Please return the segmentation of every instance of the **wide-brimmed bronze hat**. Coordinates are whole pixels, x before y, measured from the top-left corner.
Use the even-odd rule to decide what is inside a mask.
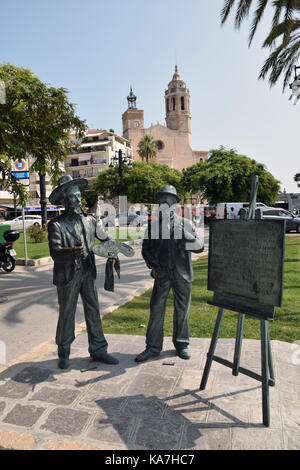
[[[158,193],[156,193],[156,199],[158,200],[164,195],[170,195],[174,196],[177,200],[178,203],[180,199],[181,198],[177,195],[177,191],[175,187],[171,185],[164,185]]]
[[[73,179],[70,175],[66,174],[60,178],[58,182],[58,185],[49,196],[49,200],[51,204],[63,204],[63,192],[73,186],[75,187],[76,186],[82,191],[86,189],[88,185],[88,181],[87,180],[83,178],[79,178]]]

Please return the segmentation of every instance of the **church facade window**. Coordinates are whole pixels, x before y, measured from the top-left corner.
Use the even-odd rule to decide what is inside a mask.
[[[181,98],[181,110],[185,110],[185,101],[183,95]]]
[[[173,111],[177,110],[176,109],[176,102],[175,98],[172,98],[173,107]]]
[[[157,148],[158,150],[162,150],[164,147],[164,145],[162,141],[161,140],[157,140],[156,143]]]

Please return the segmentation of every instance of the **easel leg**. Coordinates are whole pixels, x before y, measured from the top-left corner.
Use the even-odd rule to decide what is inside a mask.
[[[240,313],[239,312],[237,330],[235,346],[234,359],[232,374],[237,377],[239,370],[240,360],[242,341],[243,335],[244,321],[245,315]]]
[[[270,423],[269,396],[269,362],[268,333],[268,322],[265,320],[261,320],[261,355],[262,389],[262,397],[263,419],[263,424],[268,427]]]
[[[210,346],[204,371],[200,387],[200,390],[204,390],[206,386],[211,366],[213,357],[218,339],[219,334],[223,318],[224,313],[224,309],[219,309],[218,315],[215,326],[213,335]]]
[[[269,366],[270,382],[270,386],[275,386],[275,377],[273,365],[270,338],[269,326],[267,322],[267,330],[268,348],[268,356]]]

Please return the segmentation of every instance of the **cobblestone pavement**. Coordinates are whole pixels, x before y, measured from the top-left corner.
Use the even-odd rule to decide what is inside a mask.
[[[164,351],[159,357],[142,364],[134,362],[135,355],[144,349],[144,336],[107,335],[110,350],[121,362],[116,366],[92,362],[87,351],[87,334],[78,333],[72,348],[70,368],[65,371],[58,369],[55,343],[48,344],[18,360],[0,373],[0,447],[19,449],[91,449],[114,450],[140,449],[155,450],[189,450],[206,449],[213,450],[242,449],[300,449],[300,371],[298,346],[272,340],[272,347],[276,381],[276,386],[270,388],[271,425],[267,429],[262,423],[261,383],[244,375],[234,377],[230,369],[213,362],[206,390],[198,391],[210,341],[209,339],[191,339],[192,360],[185,361],[176,356],[170,338],[165,338]],[[244,340],[240,365],[260,373],[260,342],[255,340]],[[234,339],[220,339],[215,353],[232,361],[234,348]]]

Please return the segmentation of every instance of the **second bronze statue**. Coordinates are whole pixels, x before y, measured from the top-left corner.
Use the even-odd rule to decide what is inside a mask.
[[[176,189],[172,186],[166,184],[157,194],[157,200],[160,206],[159,215],[156,220],[150,222],[143,241],[142,254],[154,280],[155,278],[150,304],[150,316],[146,336],[146,349],[135,358],[136,362],[143,362],[160,354],[163,346],[163,329],[167,298],[172,288],[174,298],[173,343],[179,357],[183,359],[190,359],[189,342],[189,327],[188,323],[191,298],[191,292],[193,277],[193,273],[191,257],[191,252],[199,253],[204,250],[204,240],[199,239],[194,226],[190,221],[182,218],[173,212],[179,200]]]

